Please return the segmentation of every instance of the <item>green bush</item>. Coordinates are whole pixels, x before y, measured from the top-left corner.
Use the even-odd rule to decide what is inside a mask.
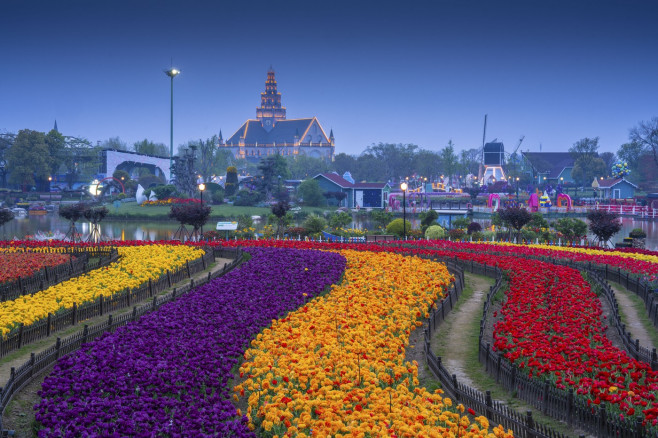
[[[403,227],[403,219],[395,219],[389,223],[386,228],[387,233],[402,237],[405,233],[404,234],[404,230],[410,231],[412,227],[410,221],[405,221],[404,223],[407,227]]]
[[[455,240],[459,240],[464,238],[466,234],[466,232],[462,229],[456,228],[458,229],[452,229],[448,231],[448,234],[450,238]]]
[[[315,234],[320,232],[326,228],[327,224],[325,219],[317,215],[311,214],[306,219],[303,223],[303,227],[307,230],[309,234]]]
[[[235,198],[234,205],[237,206],[253,206],[257,204],[262,198],[261,193],[255,191],[251,191],[246,189],[241,189],[237,194]]]
[[[168,199],[166,198],[174,197],[177,193],[176,186],[169,184],[167,185],[159,185],[152,188],[151,191],[154,193],[158,200]]]
[[[433,240],[442,239],[446,237],[446,233],[445,229],[438,225],[431,225],[426,229],[425,234],[425,238],[428,239]]]
[[[352,215],[348,213],[344,212],[337,212],[339,213],[334,213],[329,216],[328,223],[330,227],[334,229],[338,229],[343,228],[349,225],[352,221]]]
[[[471,219],[467,217],[459,217],[459,218],[452,220],[451,224],[453,228],[466,229],[469,225],[471,223]]]
[[[484,241],[485,239],[484,233],[480,232],[473,232],[471,235],[471,237],[472,241],[477,242]]]
[[[629,237],[634,238],[646,238],[647,236],[646,232],[640,228],[635,228],[629,233]]]

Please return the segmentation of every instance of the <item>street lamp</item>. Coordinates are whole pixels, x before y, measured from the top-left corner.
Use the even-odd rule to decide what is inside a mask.
[[[49,203],[52,204],[52,192],[51,188],[52,176],[48,176],[48,180],[49,182],[48,186],[49,194]]]
[[[402,182],[404,183],[401,183],[400,187],[403,192],[403,233],[404,239],[406,242],[406,191],[408,187],[407,182]]]
[[[517,201],[518,203],[519,195],[519,177],[516,177],[516,195]]]
[[[171,78],[171,102],[170,125],[170,179],[171,181],[171,176],[173,165],[173,107],[174,103],[173,92],[173,81],[174,77],[181,73],[180,71],[174,68],[165,71],[165,74]]]
[[[206,188],[205,184],[204,183],[200,183],[198,186],[198,188],[200,192],[200,197],[201,207],[203,207],[203,193]],[[201,237],[203,237],[203,227],[201,224],[200,231]]]

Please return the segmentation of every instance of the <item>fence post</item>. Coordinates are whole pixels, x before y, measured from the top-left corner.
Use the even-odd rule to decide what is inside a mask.
[[[152,306],[152,310],[155,311],[157,307],[157,297],[153,297]]]
[[[205,258],[205,254],[201,257],[203,270],[205,270],[207,267]]]
[[[645,436],[645,429],[643,425],[643,420],[640,416],[636,418],[635,426],[634,437],[640,438]]]
[[[166,271],[166,272],[168,283],[168,287],[171,287],[172,285],[172,283],[171,274],[169,270]]]
[[[211,280],[211,274],[209,271],[208,274],[207,282],[210,282]]]
[[[191,278],[189,262],[189,261],[190,260],[186,261],[186,265],[188,278]]]
[[[177,292],[177,288],[174,288],[172,294],[172,299],[173,301],[176,297]]]
[[[135,305],[133,308],[132,316],[132,320],[135,321],[137,317],[137,308]]]
[[[490,343],[488,342],[486,343],[485,358],[485,372],[489,373],[489,361],[487,360],[488,354],[488,352],[490,348]],[[481,344],[482,343],[478,342],[479,349],[481,352],[481,347],[480,349]]]
[[[55,349],[56,351],[56,355],[55,353],[56,359],[59,359],[61,355],[61,338],[58,337],[56,341]]]
[[[571,424],[573,420],[573,388],[569,388],[569,392],[567,395],[567,424]]]
[[[110,314],[108,316],[108,331],[110,331],[112,330],[113,320],[113,316],[114,315]]]
[[[46,335],[48,338],[51,334],[52,315],[51,313],[48,313],[47,318],[47,326]]]
[[[130,288],[126,288],[126,297],[127,307],[130,307],[131,303],[131,293]]]
[[[194,289],[194,279],[192,278],[190,278],[190,291],[193,287]]]
[[[18,282],[18,287],[21,292],[22,295],[23,291],[23,287],[21,275],[20,277],[19,275],[17,280]]]
[[[24,325],[23,323],[20,323],[18,335],[18,348],[21,348],[23,344]]]
[[[549,383],[548,380],[544,380],[543,391],[542,413],[547,414],[548,408]]]
[[[597,430],[600,436],[601,434],[602,436],[604,429],[604,425],[606,421],[606,415],[604,403],[599,404],[598,421],[598,426]]]
[[[458,384],[456,374],[452,374],[452,382],[454,389],[455,399],[458,401],[460,401],[460,396],[458,390]]]
[[[535,426],[534,420],[532,416],[532,411],[527,410],[526,415],[526,435],[524,435],[528,438],[533,438],[536,436],[534,432]]]
[[[517,367],[517,366],[514,364],[513,364],[511,366],[511,388],[510,388],[513,392],[516,388]]]
[[[654,372],[657,368],[658,370],[658,356],[655,348],[652,349],[651,358],[651,368]]]
[[[82,340],[81,344],[86,343],[87,343],[88,337],[88,325],[84,325]]]
[[[101,293],[99,301],[100,307],[100,315],[101,317],[104,313],[104,297]]]
[[[72,308],[72,325],[76,325],[78,321],[77,303],[74,302]]]
[[[153,296],[152,280],[149,277],[148,284],[149,297]]]
[[[29,366],[29,377],[32,378],[34,374],[35,358],[35,353],[31,353],[30,357]]]
[[[44,270],[46,281],[47,282],[49,283],[50,282],[50,278],[48,270],[48,266],[46,266],[45,265]]]
[[[486,406],[485,413],[485,417],[490,420],[492,419],[493,404],[490,391],[488,389],[485,394],[485,402]]]
[[[497,362],[496,379],[496,383],[499,383],[500,381],[500,377],[502,362],[502,357],[500,353],[498,353],[497,356]]]

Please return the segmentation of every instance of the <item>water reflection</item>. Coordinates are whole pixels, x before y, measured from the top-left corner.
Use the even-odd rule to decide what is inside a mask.
[[[178,228],[178,224],[170,221],[144,221],[106,220],[101,223],[101,236],[119,240],[147,240],[151,241],[171,239]],[[23,239],[27,236],[34,235],[38,230],[44,233],[51,232],[59,232],[65,235],[69,228],[69,222],[54,214],[47,215],[18,217],[4,225],[0,231],[0,237],[7,239]],[[642,228],[647,234],[647,249],[658,250],[658,221],[651,221],[628,218],[622,218],[622,231],[613,237],[613,242],[621,242],[633,228]],[[373,230],[377,228],[376,224],[364,215],[354,214],[351,227],[364,230]],[[76,225],[80,233],[84,236],[88,235],[92,225],[87,222],[78,222]],[[414,228],[420,227],[420,220],[417,215],[407,215],[407,220],[411,222]],[[441,215],[438,220],[444,227],[450,223],[450,217]],[[490,226],[490,220],[477,219],[484,226]],[[261,230],[265,221],[255,224],[257,231]],[[213,222],[203,229],[214,229]]]

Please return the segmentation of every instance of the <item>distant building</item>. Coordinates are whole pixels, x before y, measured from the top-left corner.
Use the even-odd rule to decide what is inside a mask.
[[[382,209],[387,206],[388,198],[391,189],[388,183],[367,183],[351,182],[334,172],[319,174],[312,178],[319,182],[321,190],[325,193],[332,193],[338,192],[345,193],[344,199],[338,200],[334,197],[328,197],[328,203],[339,207],[356,208],[375,208]]]
[[[635,191],[638,187],[624,178],[618,178],[614,179],[593,180],[592,187],[599,189],[599,197],[605,199],[629,199],[635,197]]]
[[[526,164],[525,168],[530,170],[533,181],[538,184],[547,183],[553,184],[574,183],[571,173],[573,169],[575,161],[572,154],[568,152],[522,152]]]
[[[286,120],[286,108],[281,106],[281,94],[277,90],[277,84],[274,71],[270,68],[265,85],[265,92],[261,93],[261,105],[256,111],[256,119],[249,119],[229,138],[224,142],[220,135],[220,147],[230,150],[236,158],[242,158],[252,161],[257,161],[270,155],[279,154],[283,156],[291,156],[304,155],[315,158],[323,158],[327,160],[333,160],[335,151],[333,130],[328,137],[316,117]]]

